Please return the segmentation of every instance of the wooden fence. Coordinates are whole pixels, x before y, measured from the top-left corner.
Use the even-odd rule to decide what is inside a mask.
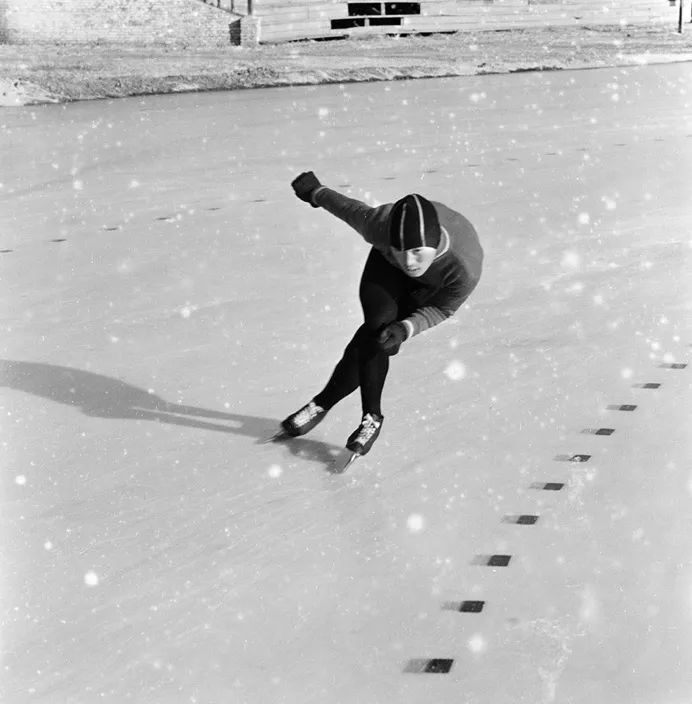
[[[258,41],[265,43],[314,38],[328,38],[380,34],[406,34],[504,29],[539,26],[645,24],[676,23],[678,3],[685,0],[422,0],[418,2],[351,2],[343,0],[234,0],[235,10],[242,2],[256,25]]]

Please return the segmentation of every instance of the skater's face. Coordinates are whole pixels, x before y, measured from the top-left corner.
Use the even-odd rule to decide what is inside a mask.
[[[436,249],[432,247],[421,247],[402,251],[395,248],[390,248],[393,256],[402,270],[409,276],[415,278],[422,276],[432,264],[436,254]]]

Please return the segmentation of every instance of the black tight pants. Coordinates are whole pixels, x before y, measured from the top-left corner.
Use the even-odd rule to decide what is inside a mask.
[[[361,277],[359,295],[365,321],[351,339],[325,387],[314,399],[317,404],[327,410],[360,387],[363,414],[372,413],[381,415],[381,398],[389,367],[389,356],[378,347],[376,340],[379,333],[385,326],[410,314],[413,309],[408,295],[411,288],[411,279],[388,262],[377,250],[372,249]]]

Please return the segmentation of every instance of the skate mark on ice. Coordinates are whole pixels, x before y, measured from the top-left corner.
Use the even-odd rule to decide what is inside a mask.
[[[249,202],[258,203],[262,203],[267,202],[267,200],[263,198],[257,198],[259,199],[254,199]]]
[[[635,384],[634,383],[633,388],[649,389],[657,389],[661,387],[661,383],[642,383],[640,384]]]
[[[149,390],[136,387],[122,380],[74,368],[40,363],[0,359],[0,387],[9,388],[78,409],[86,416],[100,418],[149,421],[199,430],[220,432],[252,438],[258,444],[279,426],[280,419],[245,415],[169,402]],[[299,458],[320,463],[327,468],[343,447],[305,438],[296,438],[284,444],[289,452]]]
[[[444,674],[449,673],[454,663],[454,659],[438,658],[430,659],[413,659],[409,661],[404,669],[404,673],[410,673],[414,674],[427,673]]]
[[[627,411],[629,412],[634,411],[637,407],[636,405],[626,404],[621,405],[608,405],[607,410],[623,411]]]
[[[384,176],[386,177],[381,177],[381,180],[385,180],[390,181],[396,180],[396,177],[394,176]]]
[[[474,565],[496,567],[504,567],[508,566],[512,557],[511,555],[497,554],[493,555],[477,555],[472,561],[473,566]]]
[[[67,241],[66,238],[57,238],[49,240],[54,243],[61,243]]]
[[[120,229],[120,226],[103,226],[102,230],[110,232],[111,231],[116,231]]]
[[[554,457],[554,461],[559,461],[579,463],[583,463],[588,462],[592,455],[580,454],[576,454],[574,455],[558,455]]]
[[[503,517],[502,522],[507,523],[521,525],[532,525],[536,524],[539,519],[539,515],[520,514],[522,515],[507,515]]]
[[[582,434],[590,434],[604,436],[609,436],[615,433],[615,429],[611,428],[586,428],[581,431]]]
[[[161,216],[156,218],[157,221],[174,222],[176,218],[175,216]]]

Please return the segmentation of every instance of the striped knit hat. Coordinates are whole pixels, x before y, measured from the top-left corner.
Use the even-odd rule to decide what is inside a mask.
[[[432,203],[418,194],[410,194],[401,199],[394,204],[390,217],[390,245],[394,248],[403,251],[423,247],[430,247],[437,248],[440,241],[441,233],[437,213]]]

